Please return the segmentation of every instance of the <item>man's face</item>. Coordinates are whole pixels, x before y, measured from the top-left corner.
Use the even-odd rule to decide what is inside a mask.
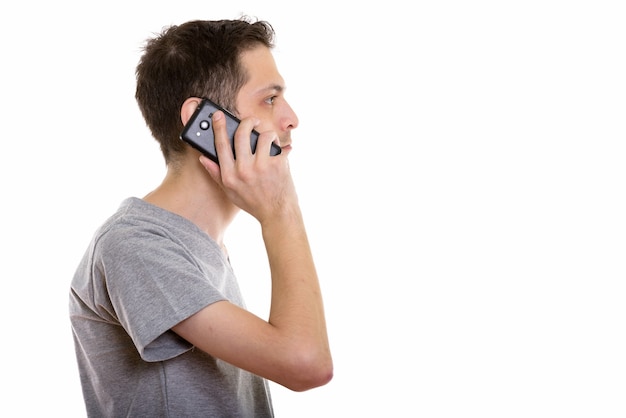
[[[296,128],[298,124],[298,118],[284,97],[285,84],[283,78],[279,73],[271,51],[263,45],[242,54],[242,63],[248,74],[249,80],[239,91],[236,100],[238,115],[241,119],[248,117],[254,117],[260,120],[260,124],[255,129],[260,132],[273,130],[279,135],[281,147],[290,148],[291,140],[291,130]]]

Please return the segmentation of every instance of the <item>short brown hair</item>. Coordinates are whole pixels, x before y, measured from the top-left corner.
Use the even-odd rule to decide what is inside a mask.
[[[235,20],[203,21],[198,20],[168,27],[155,37],[146,41],[143,54],[136,69],[136,99],[147,125],[158,142],[167,165],[186,148],[179,136],[183,127],[180,117],[180,110],[183,103],[189,97],[207,97],[234,112],[236,95],[247,80],[247,75],[240,63],[240,57],[242,53],[259,45],[274,48],[274,31],[270,24],[264,21],[253,21],[246,17]]]

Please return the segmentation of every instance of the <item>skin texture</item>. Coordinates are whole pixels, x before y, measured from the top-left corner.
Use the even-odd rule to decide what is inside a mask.
[[[298,118],[284,98],[285,83],[277,68],[270,49],[262,45],[242,53],[241,60],[250,78],[237,94],[238,117],[243,120],[234,138],[237,160],[233,159],[226,132],[224,116],[219,111],[212,117],[220,166],[188,146],[181,164],[169,167],[162,184],[143,199],[184,217],[196,224],[222,246],[226,229],[239,211],[244,210],[257,219],[260,224],[270,266],[272,287],[270,312],[267,321],[226,301],[213,303],[174,327],[173,331],[200,349],[218,358],[296,391],[303,391],[326,384],[332,378],[333,368],[319,283],[293,181],[290,172],[288,158],[292,143],[291,132],[298,124]],[[187,99],[181,107],[181,120],[185,124],[201,100],[193,97]],[[251,154],[248,137],[252,128],[260,132],[256,154]],[[271,142],[279,144],[283,151],[279,156],[269,157]]]

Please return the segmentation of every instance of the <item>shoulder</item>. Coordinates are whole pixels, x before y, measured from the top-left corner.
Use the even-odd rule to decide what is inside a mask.
[[[117,257],[134,252],[139,248],[152,246],[157,242],[169,239],[172,223],[166,219],[166,214],[149,204],[137,198],[129,198],[122,203],[116,212],[105,221],[95,233],[93,241],[96,253],[101,255],[112,254]]]

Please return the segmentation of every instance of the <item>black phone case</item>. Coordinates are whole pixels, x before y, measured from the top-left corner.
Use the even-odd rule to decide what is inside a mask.
[[[227,131],[230,141],[233,154],[235,157],[234,139],[234,135],[240,121],[236,116],[220,106],[205,98],[200,103],[181,133],[180,138],[212,160],[219,164],[215,144],[214,134],[212,124],[212,116],[215,111],[220,110],[225,113]],[[253,154],[256,150],[259,133],[252,129],[250,143]],[[273,143],[269,154],[273,156],[281,153],[281,148],[277,145]]]

